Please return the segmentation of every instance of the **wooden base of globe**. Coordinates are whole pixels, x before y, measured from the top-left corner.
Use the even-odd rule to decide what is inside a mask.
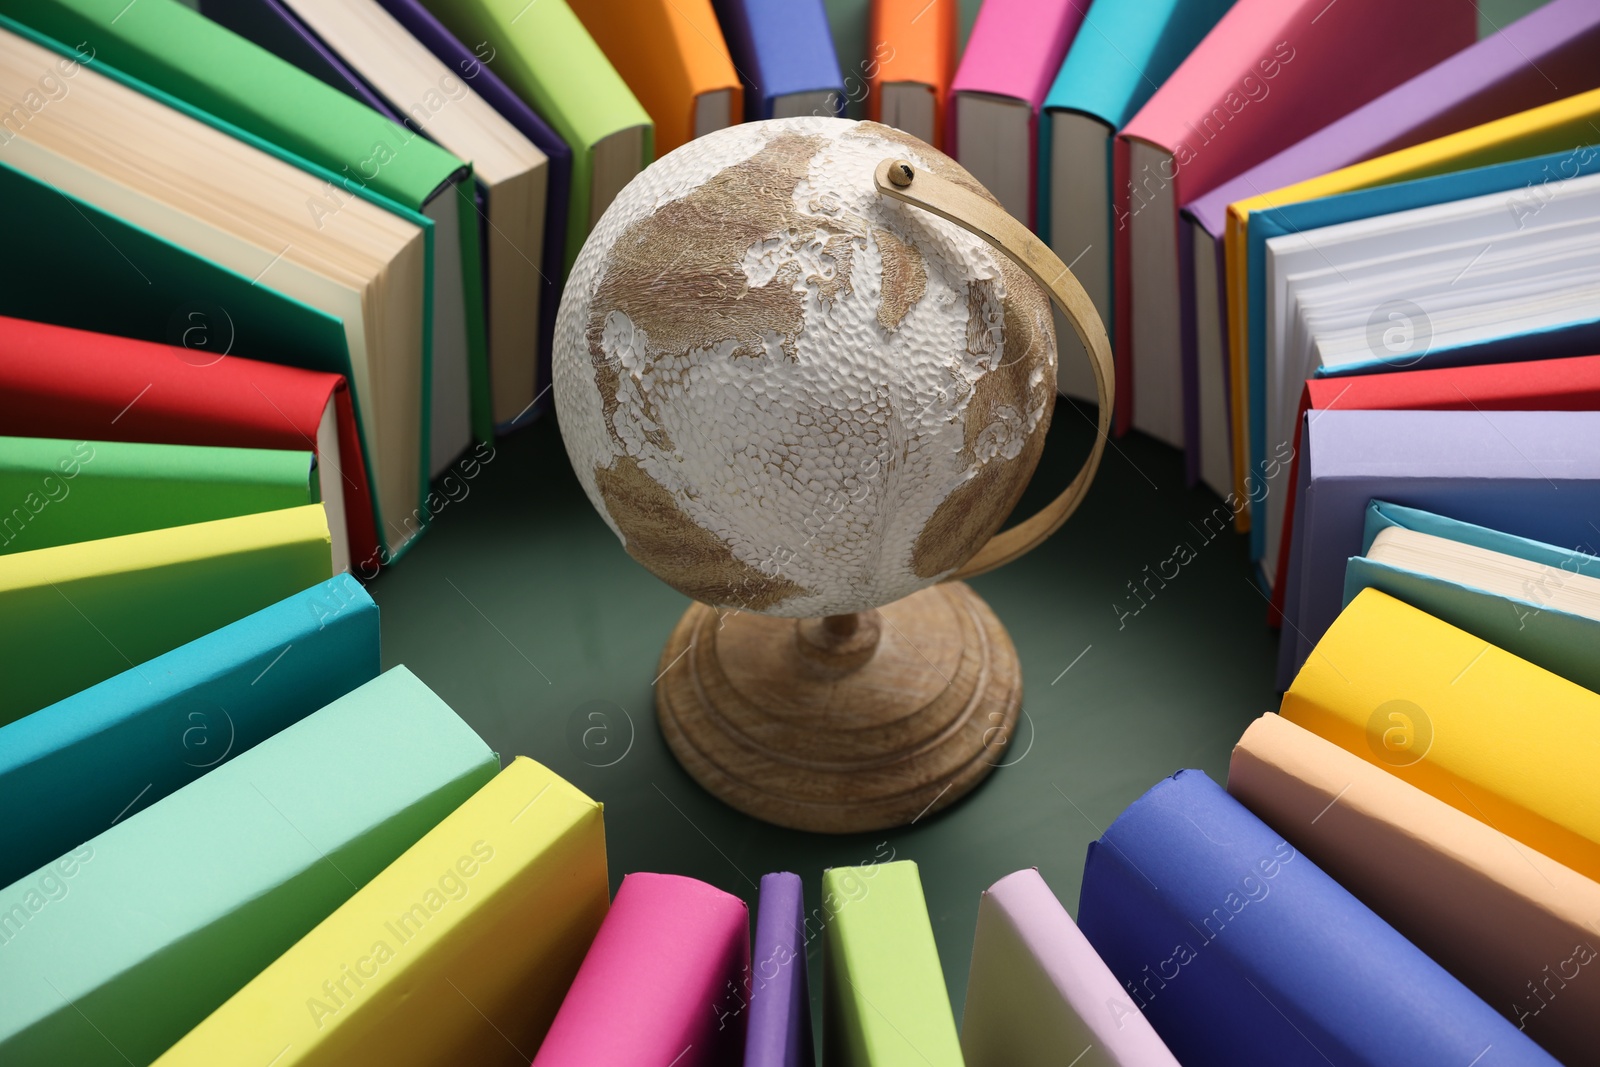
[[[656,697],[660,727],[678,761],[708,791],[742,812],[781,826],[833,834],[901,826],[948,806],[976,786],[1004,758],[1020,712],[1021,670],[1013,644],[994,612],[964,583],[947,581],[874,611],[819,620],[784,619],[691,606],[676,626],[662,654]]]

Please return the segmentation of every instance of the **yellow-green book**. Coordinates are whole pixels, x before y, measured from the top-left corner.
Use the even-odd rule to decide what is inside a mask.
[[[322,504],[295,507],[0,556],[0,725],[19,718],[331,577],[331,540]]]
[[[451,1063],[524,1065],[531,1060],[609,907],[602,807],[546,768],[520,756],[161,1057],[159,1067],[270,1063],[275,1067],[369,1063],[398,1067]]]

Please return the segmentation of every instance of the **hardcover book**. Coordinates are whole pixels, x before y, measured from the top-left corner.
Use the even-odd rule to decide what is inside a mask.
[[[347,575],[340,575],[294,594],[0,728],[0,809],[30,813],[28,818],[0,820],[0,884],[8,884],[95,837],[111,823],[123,820],[375,677],[380,671],[378,609],[359,583]]]

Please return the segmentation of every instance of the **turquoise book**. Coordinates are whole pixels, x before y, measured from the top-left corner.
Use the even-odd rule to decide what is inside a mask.
[[[379,675],[379,609],[358,582],[343,573],[0,728],[0,812],[28,814],[25,818],[0,818],[0,885],[7,885],[58,858]]]
[[[1104,322],[1112,323],[1113,249],[1112,145],[1117,134],[1231,7],[1233,0],[1094,0],[1043,105],[1044,116],[1039,125],[1037,230],[1080,280]],[[1057,325],[1064,349],[1059,362],[1061,391],[1091,401],[1098,397],[1088,364],[1074,332]]]
[[[0,891],[0,1061],[11,1067],[125,1067],[150,1063],[331,913],[495,775],[499,760],[456,714],[404,667],[396,667]]]
[[[1514,535],[1418,509],[1373,500],[1366,510],[1362,556],[1349,558],[1345,573],[1344,602],[1347,606],[1364,588],[1375,588],[1483,640],[1593,691],[1600,688],[1600,557]]]

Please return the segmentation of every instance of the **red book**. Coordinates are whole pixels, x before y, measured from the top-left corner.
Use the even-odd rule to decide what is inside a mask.
[[[343,376],[0,316],[0,427],[8,435],[314,451],[330,530],[343,525],[347,537],[334,539],[334,570],[350,569],[365,579],[378,573],[379,549],[372,501],[348,388]]]
[[[1294,455],[1299,456],[1306,412],[1316,410],[1473,410],[1576,411],[1600,410],[1600,355],[1522,362],[1428,369],[1348,377],[1315,378],[1305,382],[1295,424]],[[1268,624],[1277,627],[1281,623],[1294,511],[1298,490],[1298,462],[1290,463],[1283,528],[1276,560],[1268,559],[1263,565],[1275,568]]]

